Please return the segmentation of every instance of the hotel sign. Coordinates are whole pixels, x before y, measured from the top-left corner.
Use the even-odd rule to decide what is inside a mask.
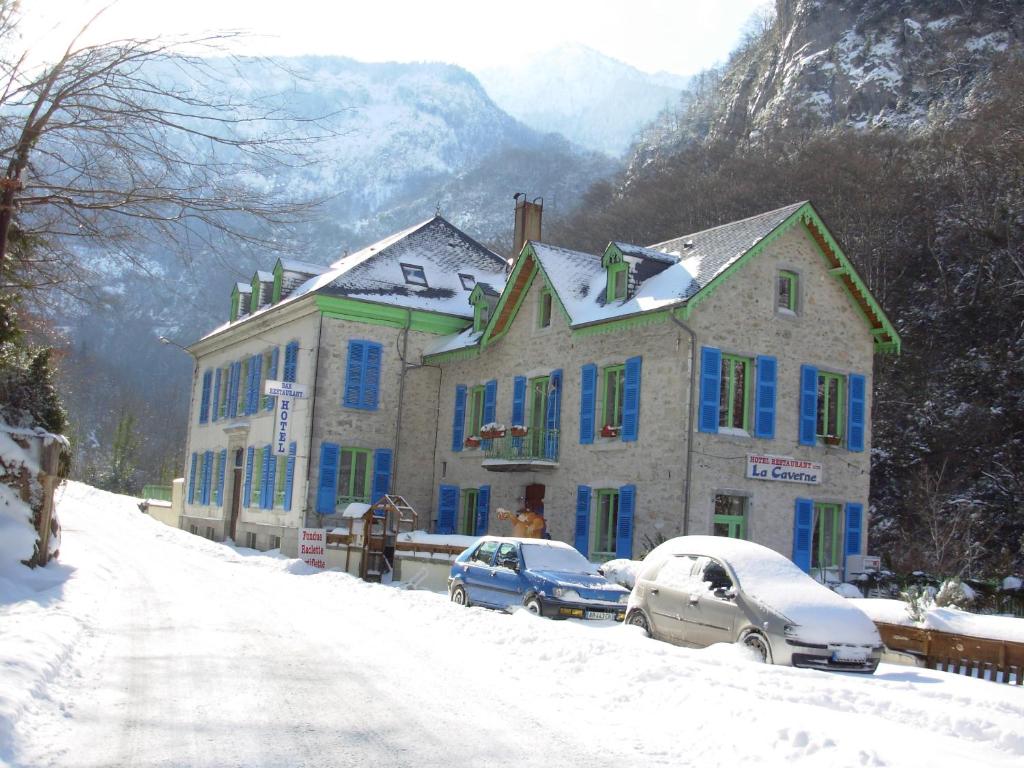
[[[789,457],[769,455],[747,455],[746,477],[753,479],[810,484],[820,484],[822,476],[822,463],[799,460]]]
[[[290,426],[294,413],[294,403],[296,399],[303,399],[307,397],[307,392],[304,386],[291,382],[268,380],[265,385],[264,394],[277,397],[277,414],[273,442],[275,455],[285,456],[289,454],[289,446]]]

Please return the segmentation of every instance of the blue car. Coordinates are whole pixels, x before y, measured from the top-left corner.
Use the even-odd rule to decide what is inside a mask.
[[[574,548],[564,543],[550,540],[486,536],[480,539],[458,556],[451,569],[448,583],[449,599],[462,606],[476,605],[506,610],[522,606],[534,614],[554,618],[573,618],[623,621],[629,591],[599,575],[596,567]]]

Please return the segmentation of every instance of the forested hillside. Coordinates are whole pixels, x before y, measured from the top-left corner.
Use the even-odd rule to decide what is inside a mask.
[[[595,185],[575,218],[550,228],[552,242],[585,249],[601,249],[611,237],[650,244],[806,198],[813,201],[903,336],[903,355],[875,359],[871,549],[896,569],[997,576],[1024,565],[1024,66],[1021,56],[1021,3],[836,3],[832,17],[824,18],[821,2],[779,0],[776,18],[737,52],[727,66],[700,79],[702,92],[671,127],[648,132],[659,140],[638,147],[629,171],[616,181]],[[884,67],[892,98],[882,98],[870,71]],[[946,52],[937,59],[925,33],[943,37]],[[889,60],[864,63],[881,45]],[[807,58],[817,62],[819,76],[809,77]],[[808,82],[816,83],[818,97],[808,99]],[[852,84],[851,71],[865,76]],[[956,70],[942,69],[956,58]]]

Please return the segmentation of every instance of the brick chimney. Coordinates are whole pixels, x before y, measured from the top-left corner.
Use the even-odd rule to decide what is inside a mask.
[[[535,198],[532,202],[527,200],[526,194],[521,192],[514,195],[515,202],[515,216],[514,233],[513,256],[518,256],[527,240],[541,241],[542,233],[542,223],[543,197]]]

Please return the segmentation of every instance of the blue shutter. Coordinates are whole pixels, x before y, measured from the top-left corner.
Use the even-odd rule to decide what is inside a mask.
[[[810,571],[813,519],[813,502],[808,499],[797,498],[795,504],[793,562],[805,572]]]
[[[589,524],[591,500],[591,490],[590,486],[578,485],[577,490],[575,528],[574,547],[586,557],[589,549]]]
[[[563,373],[561,369],[550,372],[549,381],[549,389],[546,418],[545,457],[550,460],[557,460],[559,452],[559,438],[562,384]]]
[[[256,414],[259,410],[261,394],[259,388],[262,376],[262,362],[263,358],[262,354],[257,354],[252,357],[250,363],[250,386],[246,411],[247,414]]]
[[[812,446],[816,444],[818,377],[817,369],[809,365],[801,365],[800,396],[799,444]]]
[[[497,380],[487,381],[484,389],[483,420],[483,424],[495,423],[496,417]],[[484,450],[489,450],[492,446],[493,441],[489,439],[483,441],[482,446]]]
[[[866,394],[866,381],[865,376],[851,373],[848,379],[849,401],[848,432],[848,450],[860,452],[864,450],[865,436]]]
[[[374,503],[390,492],[392,461],[392,449],[377,449],[374,453],[373,478],[371,503]]]
[[[455,391],[455,398],[453,418],[452,437],[452,451],[457,452],[462,451],[463,446],[467,389],[466,385],[457,385]]]
[[[719,349],[711,347],[702,347],[701,354],[700,399],[700,409],[698,421],[698,428],[700,432],[717,433],[720,419],[721,361],[721,353]]]
[[[364,344],[360,341],[350,340],[347,353],[345,382],[343,393],[343,406],[357,408],[360,404],[360,397],[362,385],[361,379],[363,366]]]
[[[487,534],[489,518],[490,492],[490,485],[479,486],[476,515],[476,528],[475,532],[477,536],[482,536]]]
[[[240,362],[233,362],[229,368],[229,378],[228,393],[227,416],[233,418],[237,416],[237,406],[240,371]]]
[[[284,368],[284,374],[283,381],[290,382],[297,382],[297,357],[299,346],[298,341],[292,341],[286,346]]]
[[[777,363],[775,358],[771,356],[758,356],[756,361],[757,371],[756,397],[754,431],[757,438],[773,439],[775,434],[776,389],[777,371]]]
[[[189,486],[188,501],[189,504],[193,504],[195,497],[197,462],[197,453],[193,452],[191,455],[190,476]]]
[[[221,386],[222,372],[222,368],[217,368],[215,372],[214,384],[212,398],[211,421],[218,421],[219,399]]]
[[[335,514],[336,508],[338,473],[340,457],[340,445],[324,441],[321,446],[317,500],[317,514]]]
[[[250,506],[252,483],[255,458],[255,450],[252,445],[247,448],[247,457],[243,501],[243,506],[247,508]]]
[[[204,372],[202,381],[201,401],[199,419],[199,423],[206,423],[208,420],[212,378],[212,371],[208,369]]]
[[[455,524],[459,498],[459,486],[441,484],[439,488],[438,517],[435,531],[440,534],[453,534],[455,530]]]
[[[844,565],[845,567],[845,557],[851,555],[857,555],[861,554],[861,542],[863,526],[863,505],[858,503],[848,503],[845,507],[845,513],[846,523],[845,532]]]
[[[595,427],[595,415],[597,380],[597,366],[591,362],[581,367],[580,433],[579,438],[580,444],[590,444],[594,443]]]
[[[512,425],[516,425],[525,426],[525,402],[527,385],[527,381],[526,377],[520,376],[515,376],[513,384]]]
[[[368,410],[377,410],[379,406],[379,390],[382,355],[382,345],[372,342],[364,342],[364,360],[362,368],[361,385],[361,407]]]
[[[273,507],[276,473],[276,464],[277,456],[272,452],[272,447],[269,445],[264,448],[264,477],[262,491],[262,508],[267,509],[272,509]]]
[[[287,460],[284,499],[284,511],[291,511],[292,494],[297,450],[296,441],[289,444],[289,451]]]
[[[630,442],[638,440],[641,375],[641,357],[637,356],[627,359],[625,363],[623,405],[621,439],[625,442]]]
[[[631,484],[619,487],[619,498],[618,517],[616,533],[616,558],[632,559],[632,553],[636,486]]]
[[[213,451],[207,451],[203,456],[203,506],[209,506],[212,492],[213,492]]]
[[[226,469],[227,451],[225,448],[220,451],[220,466],[217,480],[216,501],[216,506],[223,506],[223,495],[225,480]]]
[[[272,351],[270,367],[267,376],[267,380],[277,380],[279,361],[279,347],[275,346]],[[265,396],[264,408],[269,411],[273,410],[276,402],[276,397],[269,396]]]

